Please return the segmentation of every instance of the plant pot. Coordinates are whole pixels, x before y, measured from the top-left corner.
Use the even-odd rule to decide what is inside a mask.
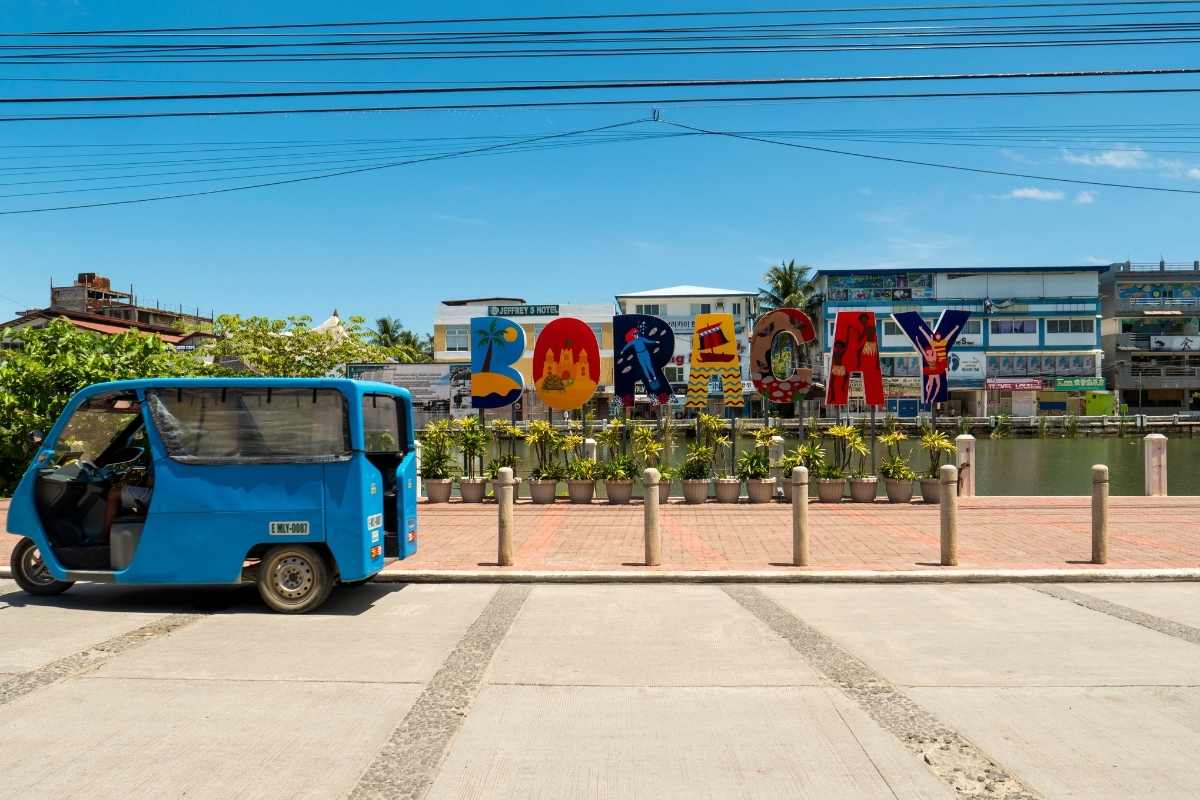
[[[607,499],[610,504],[628,504],[632,496],[633,486],[633,482],[630,478],[623,480],[605,480],[605,492]]]
[[[448,502],[451,495],[453,483],[452,479],[423,479],[423,484],[428,502],[433,503],[441,503]]]
[[[488,481],[484,478],[476,478],[474,479],[462,478],[459,482],[460,495],[464,503],[481,503],[485,495]]]
[[[914,491],[914,485],[912,480],[890,479],[885,479],[885,489],[889,502],[894,503],[907,503],[911,502]]]
[[[923,478],[920,480],[922,497],[922,501],[927,504],[936,504],[940,503],[940,498],[941,486],[939,478]]]
[[[587,504],[591,502],[595,494],[596,484],[596,480],[567,480],[569,501],[576,504]]]
[[[754,503],[768,503],[773,499],[775,488],[777,483],[775,478],[768,478],[764,479],[747,479],[746,483],[749,502]]]
[[[701,504],[705,502],[708,496],[710,483],[707,479],[686,479],[681,481],[686,504]]]
[[[737,478],[716,478],[716,498],[718,502],[725,503],[737,503],[740,497],[741,485],[741,480]]]
[[[668,503],[669,501],[671,490],[671,481],[664,479],[660,481],[658,488],[660,505]]]
[[[846,480],[841,478],[832,479],[822,478],[817,480],[819,502],[830,503],[841,502],[846,489]]]
[[[851,498],[853,502],[864,503],[874,502],[877,496],[878,488],[878,478],[873,476],[864,478],[852,478],[850,481],[850,488]]]
[[[531,500],[535,504],[550,504],[554,502],[556,497],[558,481],[545,479],[532,479],[531,477],[529,484]]]

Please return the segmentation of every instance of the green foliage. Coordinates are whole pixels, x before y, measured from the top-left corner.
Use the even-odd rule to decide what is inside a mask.
[[[759,308],[762,313],[778,308],[796,308],[810,314],[814,311],[817,302],[816,287],[809,266],[798,265],[794,259],[785,263],[781,261],[779,265],[773,265],[764,276],[767,286],[759,289]]]
[[[706,480],[710,478],[714,456],[714,448],[699,444],[693,444],[688,450],[679,474],[682,480]]]
[[[566,467],[566,478],[569,480],[597,480],[601,475],[600,465],[595,460],[584,458],[578,458],[571,461]]]
[[[1078,434],[1079,426],[1078,416],[1074,415],[1067,415],[1064,419],[1064,437],[1071,439],[1077,438]]]
[[[620,419],[611,419],[606,426],[595,435],[598,444],[604,447],[607,454],[610,459],[620,455],[626,455],[627,449],[625,434],[625,423]]]
[[[779,465],[785,470],[785,478],[790,478],[791,471],[796,467],[803,466],[807,468],[812,476],[817,476],[826,464],[826,451],[817,439],[811,439],[803,442],[794,449],[785,454]]]
[[[404,328],[399,321],[391,317],[383,317],[376,320],[375,330],[368,332],[368,339],[371,344],[384,350],[399,363],[428,363],[433,361],[433,350],[432,335],[422,335]]]
[[[312,318],[305,316],[294,316],[284,320],[275,320],[259,316],[220,315],[214,326],[215,339],[203,348],[203,353],[212,357],[214,362],[236,371],[268,376],[289,377],[318,377],[335,374],[347,363],[387,361],[391,354],[387,349],[367,343],[368,332],[363,326],[363,317],[351,317],[341,328],[330,331],[320,331],[310,326]]]
[[[46,435],[72,395],[88,385],[107,381],[140,378],[216,374],[220,372],[189,354],[176,352],[157,337],[133,332],[110,336],[87,333],[60,319],[51,322],[43,328],[26,328],[4,332],[0,352],[0,495],[10,494],[37,450],[29,436],[36,430]]]
[[[553,468],[557,466],[556,456],[563,446],[562,436],[546,420],[534,420],[529,423],[524,439],[527,446],[534,452],[537,462],[535,468],[531,472],[531,477],[538,479],[549,479],[555,476]]]
[[[927,428],[923,430],[920,442],[921,447],[926,451],[928,459],[928,469],[925,477],[936,478],[943,459],[946,455],[955,451],[955,446],[944,433],[931,428]]]
[[[566,470],[565,466],[557,462],[551,461],[544,465],[536,467],[530,471],[530,477],[534,480],[553,480],[557,481],[566,479]]]
[[[880,441],[887,447],[888,454],[881,463],[879,470],[882,477],[895,480],[914,480],[917,476],[910,464],[911,450],[905,452],[900,445],[908,439],[907,435],[899,429],[894,429],[880,437]]]
[[[769,452],[761,448],[751,449],[740,454],[737,461],[736,470],[737,477],[743,480],[755,479],[759,480],[768,478],[770,474]]]
[[[998,416],[996,425],[988,436],[993,439],[999,439],[1008,438],[1011,434],[1011,424],[1009,416],[1003,414]]]
[[[1038,438],[1043,439],[1047,438],[1048,434],[1048,417],[1044,416],[1039,416],[1038,421],[1037,434]]]
[[[825,433],[833,442],[833,456],[827,468],[837,472],[833,477],[843,477],[849,473],[853,460],[857,457],[859,466],[855,474],[864,474],[865,460],[870,455],[870,451],[864,440],[860,431],[852,425],[833,425]]]
[[[632,480],[638,473],[638,466],[632,456],[626,455],[616,455],[601,465],[601,477],[607,480]]]
[[[632,441],[631,446],[632,455],[639,467],[656,467],[660,464],[664,447],[664,442],[653,428],[645,427],[633,427],[631,433]]]
[[[515,474],[519,460],[515,455],[507,454],[503,454],[495,458],[491,458],[484,469],[484,475],[491,479],[496,479],[499,475],[499,470],[505,467],[512,468]]]
[[[419,436],[422,445],[421,460],[421,476],[425,479],[439,480],[452,478],[456,470],[452,455],[453,441],[453,430],[449,419],[430,421]]]
[[[463,458],[466,476],[470,480],[476,477],[475,472],[476,460],[487,452],[488,446],[488,437],[478,417],[469,416],[456,420],[453,432],[453,440]]]

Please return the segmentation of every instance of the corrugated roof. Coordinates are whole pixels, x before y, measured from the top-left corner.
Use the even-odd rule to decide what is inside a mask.
[[[637,292],[616,294],[617,298],[654,297],[685,297],[708,296],[756,296],[758,291],[750,291],[735,289],[719,288],[689,285],[674,286]]]

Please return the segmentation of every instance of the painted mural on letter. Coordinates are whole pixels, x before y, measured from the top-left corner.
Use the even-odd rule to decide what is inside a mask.
[[[533,358],[533,374],[535,387],[541,400],[552,409],[563,411],[576,409],[584,405],[592,396],[598,387],[600,378],[600,358],[599,347],[592,329],[584,322],[576,318],[562,317],[547,324],[537,337]]]
[[[724,404],[728,407],[741,407],[744,402],[742,391],[740,358],[738,353],[733,316],[727,313],[696,314],[692,341],[686,407],[700,409],[707,407],[709,382],[715,377],[721,381]]]
[[[613,333],[615,345],[614,377],[615,393],[626,407],[633,407],[635,399],[635,385],[640,382],[645,388],[645,392],[655,398],[659,404],[668,404],[670,397],[671,389],[663,370],[674,354],[675,342],[673,331],[663,319],[649,315],[632,314],[614,316],[613,321]]]
[[[775,374],[772,362],[776,341],[782,336],[790,336],[799,352],[803,352],[804,345],[817,339],[813,324],[807,315],[798,309],[780,308],[771,311],[761,317],[755,325],[750,351],[750,374],[755,386],[762,395],[773,403],[787,404],[793,402],[797,394],[804,392],[811,385],[812,371],[811,367],[796,367],[789,375],[782,377]]]
[[[892,313],[892,318],[914,345],[920,355],[922,363],[922,405],[927,409],[934,403],[945,402],[949,399],[948,374],[950,368],[949,353],[970,315],[970,311],[945,309],[941,314],[932,331],[918,312],[908,312]]]
[[[512,366],[520,359],[525,347],[525,333],[517,323],[503,317],[477,317],[471,319],[471,407],[478,409],[499,408],[509,406],[520,397],[524,387],[523,375]]]
[[[875,313],[870,311],[839,311],[836,316],[833,341],[825,400],[826,405],[847,405],[849,400],[850,376],[860,372],[863,378],[865,400],[868,405],[881,406],[885,403]]]

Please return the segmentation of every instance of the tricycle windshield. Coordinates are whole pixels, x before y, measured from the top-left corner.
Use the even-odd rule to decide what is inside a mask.
[[[57,466],[70,461],[95,462],[139,416],[139,403],[133,394],[106,394],[91,398],[79,407],[69,420],[55,443],[53,461]]]
[[[346,401],[339,391],[331,389],[196,388],[152,390],[146,393],[148,408],[168,454],[174,460],[193,463],[311,463],[344,460],[350,458],[351,446]]]

